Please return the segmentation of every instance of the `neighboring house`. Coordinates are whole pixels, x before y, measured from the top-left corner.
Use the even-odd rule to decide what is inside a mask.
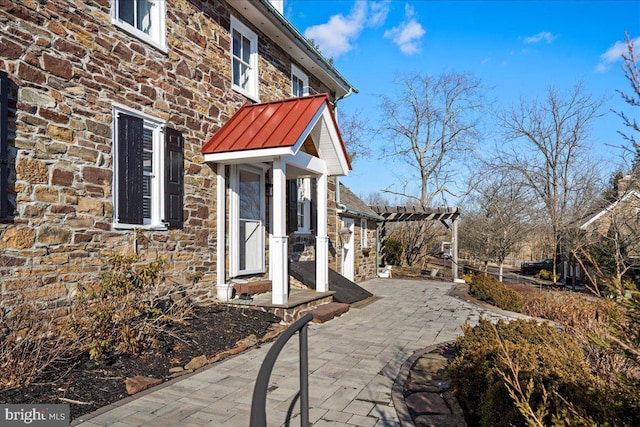
[[[239,276],[273,280],[273,303],[288,302],[287,259],[304,256],[317,259],[317,290],[327,290],[327,267],[338,244],[334,176],[346,175],[351,168],[332,112],[337,102],[357,90],[282,16],[283,0],[222,1],[137,0],[33,1],[0,2],[0,74],[2,78],[2,146],[0,150],[0,283],[5,294],[20,290],[26,281],[38,287],[38,298],[50,302],[72,295],[76,284],[97,279],[111,254],[134,252],[140,230],[166,264],[166,280],[170,285],[185,286],[194,297],[208,298],[216,286]]]
[[[336,198],[338,219],[339,223],[338,236],[339,249],[332,265],[333,269],[352,281],[359,282],[377,276],[378,255],[378,224],[385,220],[342,184],[339,184],[339,190]]]
[[[617,251],[621,257],[618,262],[628,265],[638,265],[640,257],[640,192],[629,188],[630,176],[626,176],[618,182],[618,196],[613,200],[605,201],[592,213],[579,222],[578,229],[580,230],[577,244],[585,242],[597,242],[603,247],[603,251],[611,256]],[[564,268],[565,272],[564,277],[569,278],[568,283],[574,281],[579,282],[584,279],[584,273],[576,263],[566,262]]]

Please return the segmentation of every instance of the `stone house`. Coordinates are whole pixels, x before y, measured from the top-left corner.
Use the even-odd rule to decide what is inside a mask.
[[[96,279],[114,253],[136,253],[142,241],[152,249],[150,253],[165,260],[167,285],[186,287],[195,298],[212,298],[216,288],[235,277],[272,280],[274,304],[286,303],[288,296],[288,260],[316,258],[318,291],[327,290],[327,267],[339,264],[342,254],[338,252],[340,211],[336,202],[336,176],[346,175],[351,167],[333,114],[338,101],[358,91],[282,16],[283,0],[228,1],[224,0],[59,0],[0,0],[0,66],[2,107],[0,161],[0,283],[3,296],[22,291],[26,283],[37,286],[35,298],[53,302],[72,295],[77,283]],[[353,277],[358,281],[374,275],[369,265]],[[366,239],[373,240],[373,224],[367,223]]]

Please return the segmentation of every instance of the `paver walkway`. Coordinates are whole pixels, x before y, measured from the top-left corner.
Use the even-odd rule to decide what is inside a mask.
[[[435,344],[452,340],[461,333],[461,325],[467,322],[475,324],[481,316],[495,320],[506,317],[521,317],[513,313],[489,311],[446,294],[454,285],[445,282],[386,279],[374,279],[360,284],[379,298],[370,304],[351,309],[348,313],[327,323],[309,325],[310,419],[313,426],[400,426],[401,422],[392,403],[391,395],[392,385],[403,363],[417,350]],[[267,344],[215,364],[187,378],[144,392],[113,405],[87,421],[79,424],[84,427],[107,426],[121,427],[140,426],[248,426],[252,393],[257,373],[271,344]],[[284,426],[289,405],[299,388],[298,369],[298,340],[294,337],[280,355],[272,375],[267,402],[267,426]],[[295,416],[290,425],[299,425],[299,419]]]

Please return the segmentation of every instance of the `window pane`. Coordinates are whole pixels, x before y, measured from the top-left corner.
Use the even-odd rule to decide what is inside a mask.
[[[137,0],[137,28],[147,34],[151,34],[152,24],[153,26],[152,13],[153,9],[155,5],[152,0]]]
[[[130,25],[135,26],[134,19],[135,2],[131,0],[118,0],[118,18],[125,22],[129,23]]]
[[[233,56],[239,58],[240,58],[241,54],[241,36],[238,31],[234,30],[233,33]]]
[[[249,84],[249,69],[246,65],[242,64],[240,64],[239,86],[240,86],[244,89],[248,90],[250,89]]]
[[[146,221],[151,219],[151,176],[143,176],[143,217]]]
[[[261,218],[261,190],[260,185],[261,179],[259,174],[250,172],[251,171],[240,170],[240,186],[239,190],[240,210],[240,218],[258,220]]]
[[[245,63],[249,63],[250,61],[251,45],[250,40],[245,37],[242,37],[242,58]]]

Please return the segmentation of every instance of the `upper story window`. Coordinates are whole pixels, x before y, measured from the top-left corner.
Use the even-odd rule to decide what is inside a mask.
[[[164,122],[142,113],[115,107],[113,112],[114,120],[114,223],[117,228],[131,228],[141,226],[151,228],[181,227],[183,219],[183,141],[181,133],[165,126]]]
[[[309,87],[308,76],[297,67],[294,65],[292,65],[291,74],[291,79],[292,95],[295,97],[299,97],[304,96],[309,94]]]
[[[133,35],[165,52],[167,51],[165,33],[166,26],[165,21],[165,0],[114,0],[112,11],[112,17],[114,24]]]
[[[258,56],[257,49],[258,39],[256,34],[238,20],[232,16],[231,21],[232,47],[232,76],[233,88],[248,97],[257,101],[259,100],[258,87]]]

